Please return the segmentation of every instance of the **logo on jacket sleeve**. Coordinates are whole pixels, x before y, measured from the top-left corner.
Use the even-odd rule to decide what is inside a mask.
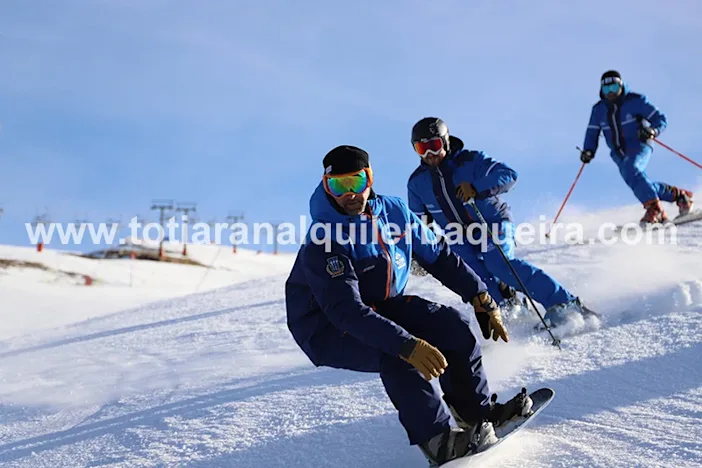
[[[395,252],[395,263],[398,269],[402,269],[406,267],[406,260],[404,256],[399,252]]]
[[[326,269],[327,273],[333,278],[343,275],[345,268],[343,262],[336,256],[327,258],[327,262]]]

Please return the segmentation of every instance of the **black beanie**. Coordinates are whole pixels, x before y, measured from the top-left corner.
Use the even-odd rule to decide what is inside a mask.
[[[367,152],[355,146],[343,145],[333,149],[324,157],[323,162],[324,170],[325,174],[333,174],[335,175],[356,172],[369,166],[369,156]]]
[[[604,73],[601,78],[601,83],[603,84],[607,84],[618,81],[621,82],[621,76],[619,72],[614,70],[609,70]],[[611,78],[615,78],[615,80],[612,80]],[[609,78],[611,79],[609,81],[608,78]],[[617,81],[616,79],[617,77],[618,79]]]

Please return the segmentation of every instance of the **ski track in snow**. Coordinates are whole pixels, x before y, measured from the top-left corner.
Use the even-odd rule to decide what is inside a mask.
[[[41,330],[0,342],[0,464],[4,467],[111,466],[276,467],[426,467],[419,450],[408,446],[404,431],[376,375],[313,367],[294,343],[286,328],[283,291],[285,275],[276,274],[212,291],[152,303],[57,328]],[[681,242],[675,246],[590,245],[519,248],[520,255],[546,269],[604,315],[603,323],[594,325],[584,334],[563,337],[562,351],[552,346],[545,333],[534,335],[535,314],[508,319],[511,343],[484,343],[485,360],[492,387],[504,400],[524,385],[533,388],[546,385],[556,389],[556,399],[531,425],[493,452],[482,455],[478,466],[588,466],[698,466],[702,465],[702,229],[699,223],[680,230]],[[433,279],[413,277],[408,292],[471,310]]]

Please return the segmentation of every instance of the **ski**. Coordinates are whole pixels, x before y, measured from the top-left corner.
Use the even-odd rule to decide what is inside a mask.
[[[618,225],[615,229],[615,232],[619,232],[628,227],[632,227],[643,228],[649,230],[668,228],[674,226],[682,225],[691,222],[702,220],[702,208],[697,210],[694,210],[684,215],[680,215],[666,222],[657,224],[649,224],[651,225],[636,223],[630,223],[622,225]]]

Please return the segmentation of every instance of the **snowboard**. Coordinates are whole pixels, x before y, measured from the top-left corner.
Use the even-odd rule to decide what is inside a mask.
[[[555,391],[547,387],[543,387],[529,394],[533,402],[532,411],[530,415],[526,417],[516,417],[494,428],[499,441],[481,452],[468,454],[464,456],[450,461],[441,465],[441,468],[464,468],[479,462],[483,455],[492,453],[502,442],[506,440],[528,424],[544,409],[548,406],[555,396]]]

